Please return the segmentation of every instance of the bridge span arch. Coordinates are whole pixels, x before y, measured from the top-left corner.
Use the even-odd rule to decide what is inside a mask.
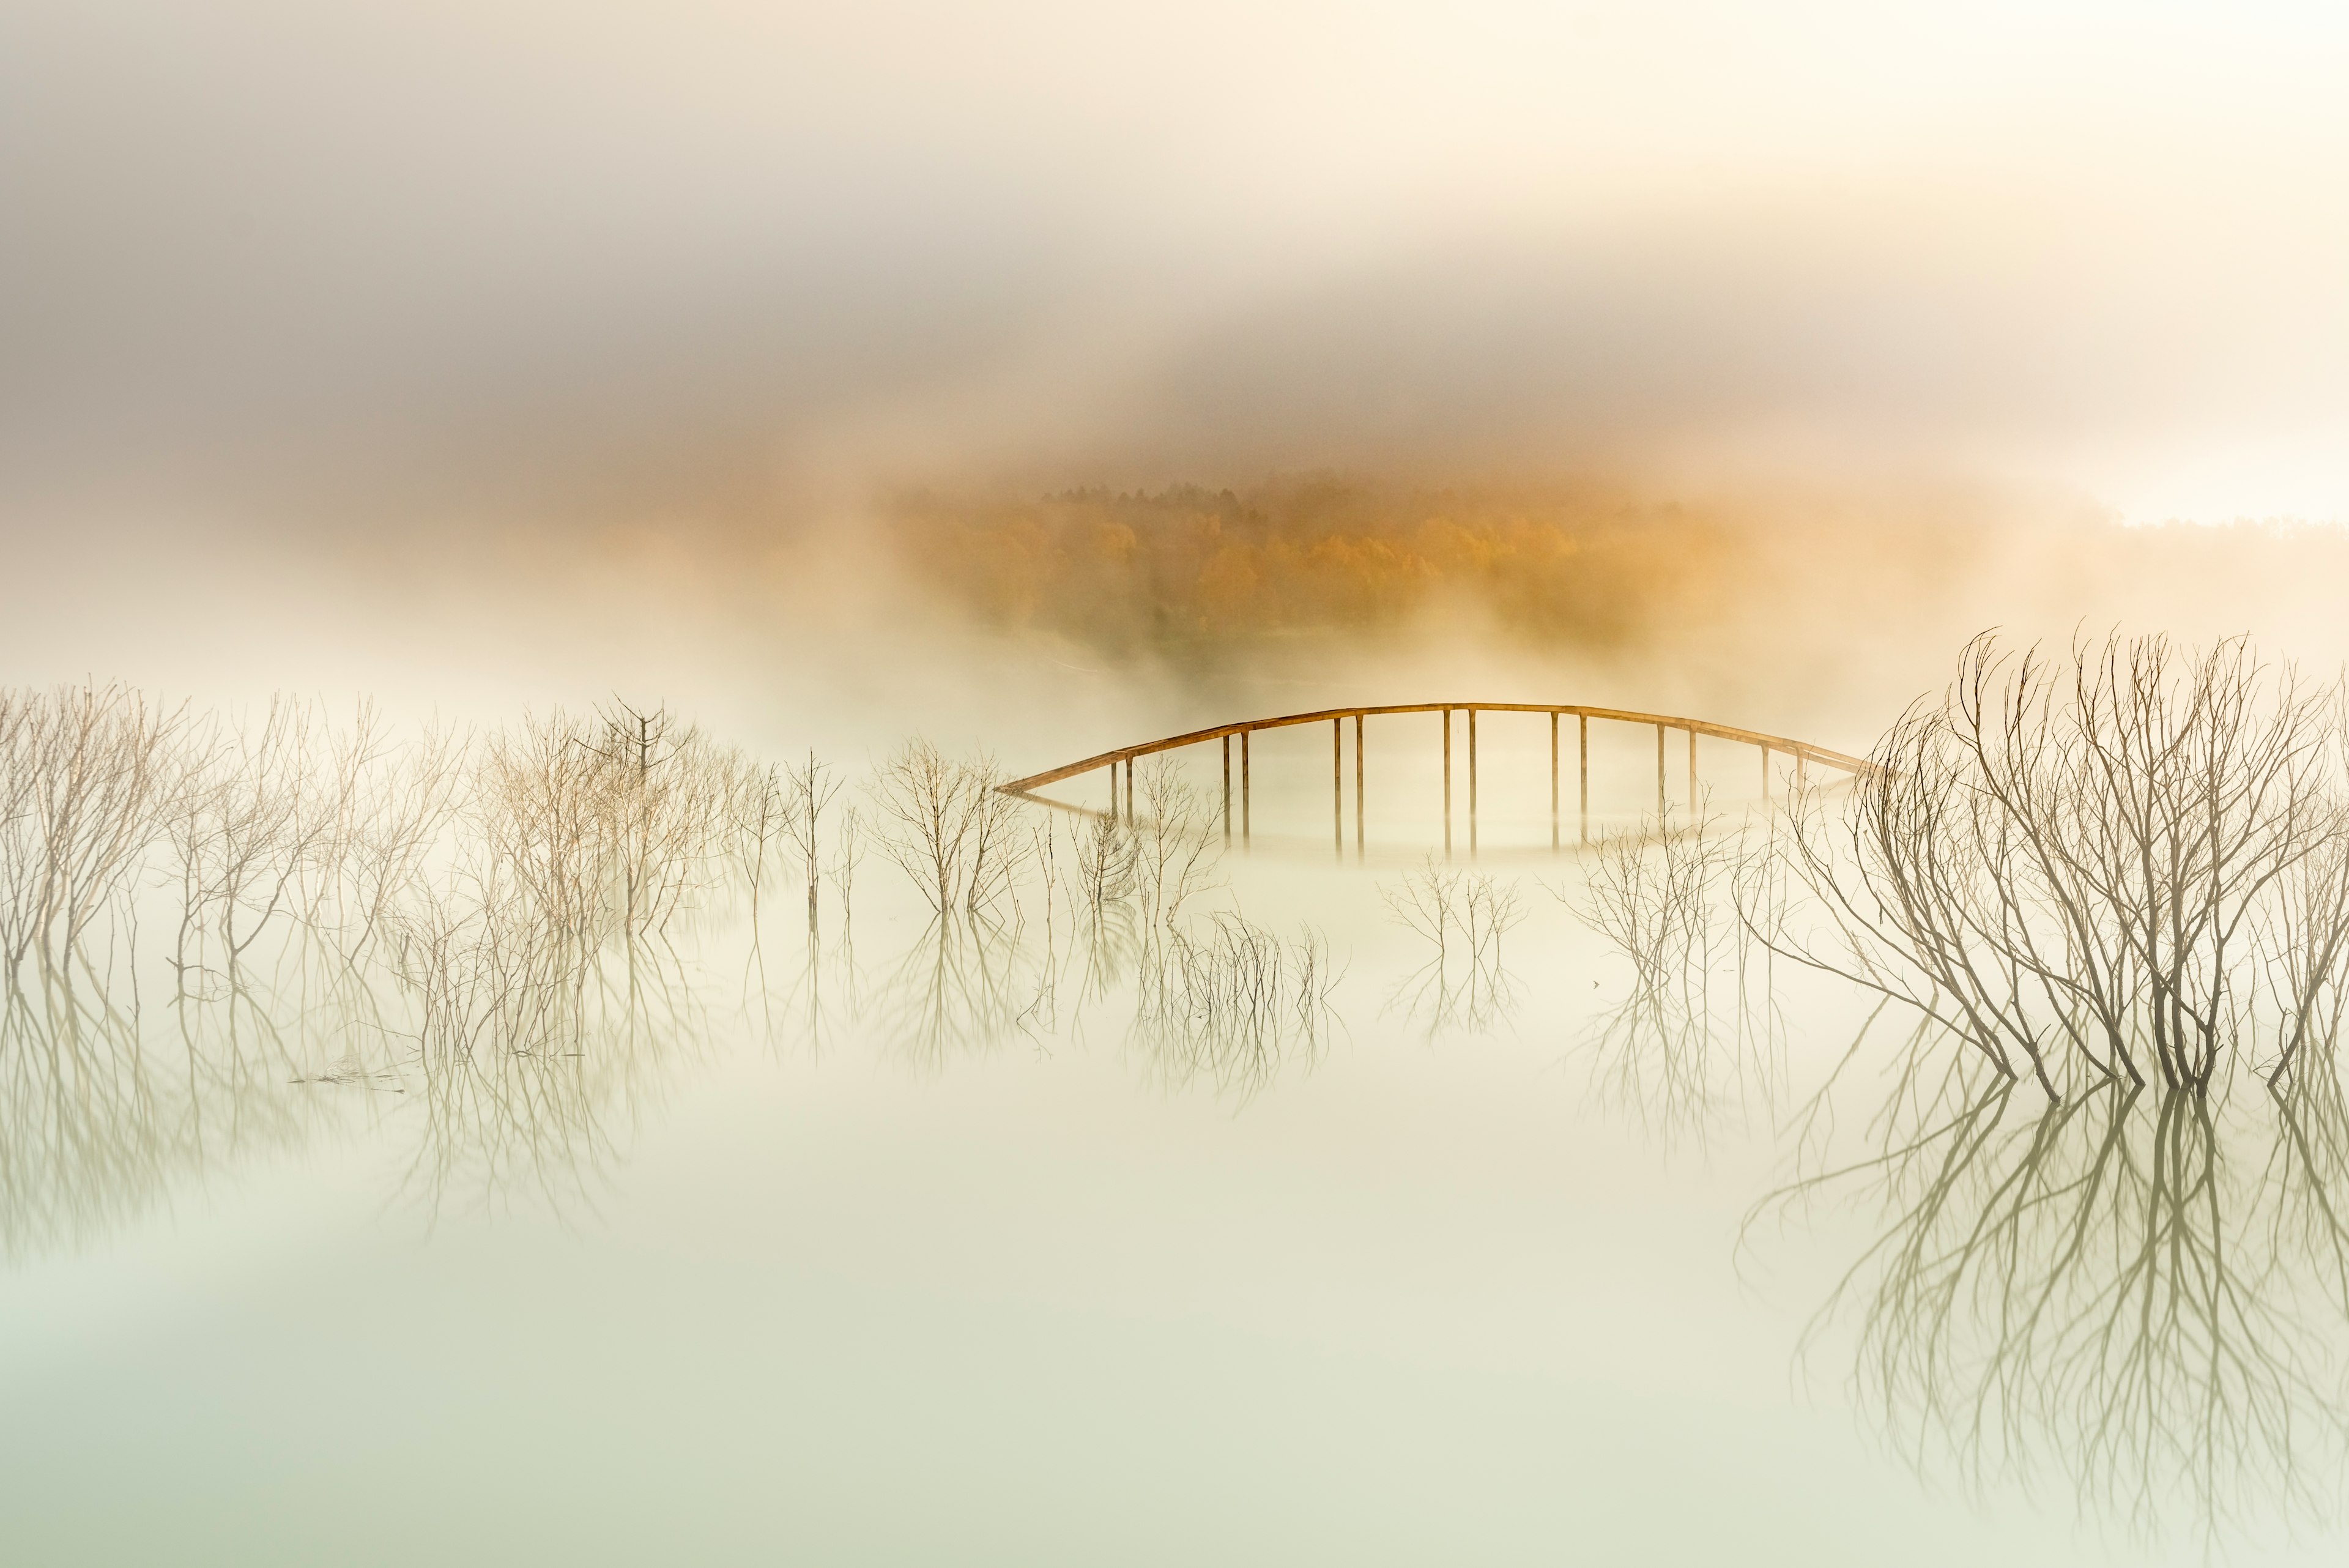
[[[1811,764],[1855,776],[1872,770],[1868,761],[1806,742],[1693,718],[1582,705],[1499,702],[1430,702],[1327,709],[1217,725],[1119,748],[1000,784],[1006,794],[1102,816],[1132,815],[1133,808],[1133,764],[1137,758],[1220,741],[1223,752],[1223,817],[1226,838],[1234,826],[1233,738],[1238,738],[1238,829],[1244,840],[1249,832],[1250,737],[1257,732],[1329,722],[1332,727],[1333,799],[1340,848],[1343,848],[1343,737],[1347,722],[1353,723],[1357,843],[1361,839],[1364,720],[1373,716],[1432,714],[1442,715],[1445,845],[1450,847],[1452,827],[1454,713],[1464,712],[1469,814],[1473,846],[1477,787],[1476,716],[1480,711],[1545,714],[1550,717],[1551,810],[1554,848],[1560,842],[1561,796],[1560,726],[1568,716],[1577,721],[1578,840],[1588,843],[1589,813],[1589,727],[1592,721],[1654,728],[1657,741],[1657,808],[1660,818],[1668,805],[1667,735],[1675,731],[1687,734],[1689,801],[1696,804],[1696,740],[1702,735],[1757,747],[1767,795],[1773,753],[1794,759],[1798,789]],[[1035,791],[1104,768],[1109,774],[1111,807],[1104,813],[1045,799]]]

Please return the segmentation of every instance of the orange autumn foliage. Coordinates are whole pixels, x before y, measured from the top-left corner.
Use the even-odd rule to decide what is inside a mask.
[[[1474,607],[1505,630],[1538,641],[1613,646],[1633,636],[1661,601],[1715,592],[1738,545],[1732,532],[1679,506],[1641,506],[1592,494],[1422,490],[1323,478],[1272,483],[1244,493],[1182,485],[1153,493],[1078,490],[1031,500],[984,501],[916,495],[891,510],[893,535],[908,567],[995,625],[1058,634],[1105,651],[1176,650],[1302,631],[1371,631],[1400,626],[1437,607]]]

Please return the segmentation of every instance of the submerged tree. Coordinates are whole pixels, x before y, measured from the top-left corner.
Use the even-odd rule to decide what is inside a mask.
[[[1939,700],[1920,701],[1889,730],[1839,813],[1815,794],[1803,801],[1765,852],[1804,893],[1811,927],[1787,908],[1747,909],[1748,926],[1773,950],[1899,1000],[1947,1028],[2011,1081],[2031,1075],[2052,1099],[2072,1077],[2205,1092],[2228,1056],[2279,1027],[2272,1070],[2287,1074],[2306,1044],[2301,1023],[2338,994],[2349,962],[2349,787],[2344,787],[2342,688],[2261,664],[2240,638],[2193,656],[2158,637],[2075,646],[2068,660],[2003,652],[1985,635],[1964,650],[1956,681]]]
[[[104,918],[122,910],[196,765],[190,714],[118,684],[60,689],[47,693],[0,688],[0,963],[12,981],[30,957],[45,967],[65,961]]]
[[[968,763],[953,760],[930,742],[916,739],[901,745],[882,765],[869,784],[876,845],[916,886],[937,916],[984,915],[999,909],[1011,897],[1019,870],[1030,848],[1019,823],[1019,804],[999,791],[1000,775],[991,758],[983,755]]]

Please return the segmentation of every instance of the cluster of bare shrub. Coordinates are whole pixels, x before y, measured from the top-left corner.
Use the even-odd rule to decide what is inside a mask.
[[[2207,1092],[2226,1062],[2251,1057],[2278,1082],[2333,1049],[2349,965],[2349,737],[2342,687],[2261,664],[2241,639],[2191,655],[2158,637],[2075,646],[2068,659],[2002,651],[1986,636],[1968,647],[1953,686],[1907,712],[1871,753],[1871,766],[1838,811],[1813,797],[1766,842],[1767,867],[1750,886],[1792,888],[1798,898],[1747,911],[1749,928],[1773,950],[1895,999],[1936,1022],[2010,1079],[2033,1077],[2052,1098],[2075,1084],[2110,1081]]]
[[[162,898],[169,904],[170,962],[183,998],[231,988],[259,959],[388,973],[415,998],[427,1043],[533,1049],[574,1027],[590,973],[603,955],[653,940],[746,890],[752,902],[775,879],[803,881],[811,925],[827,874],[845,901],[860,848],[855,825],[833,821],[834,862],[823,866],[825,816],[839,785],[824,765],[761,766],[667,714],[616,704],[582,717],[557,712],[471,739],[434,732],[399,744],[367,707],[338,724],[318,704],[281,699],[244,723],[162,704],[125,687],[0,691],[0,961],[10,984],[91,965]]]
[[[666,713],[614,704],[584,716],[556,712],[470,738],[441,731],[398,738],[365,705],[339,720],[316,702],[281,699],[242,719],[173,706],[119,685],[0,693],[0,1231],[12,1247],[99,1217],[109,1192],[134,1204],[200,1147],[216,1158],[288,1112],[273,1085],[334,1083],[420,1097],[427,1110],[420,1167],[438,1189],[452,1173],[575,1170],[642,1045],[689,1036],[674,935],[748,896],[754,914],[761,888],[804,881],[811,925],[824,880],[844,910],[862,844],[824,765],[761,766]],[[154,1050],[141,995],[169,1002],[185,1049]],[[141,933],[162,969],[160,996],[141,988]]]
[[[1967,647],[1951,689],[1902,715],[1847,795],[1815,793],[1743,851],[1735,881],[1744,932],[1767,950],[1856,983],[1915,1026],[1890,1058],[1855,1044],[1828,1090],[1861,1060],[1886,1064],[1889,1084],[1851,1149],[1767,1199],[1756,1217],[1830,1195],[1877,1206],[1883,1226],[1814,1326],[1850,1328],[1855,1388],[1905,1453],[1976,1483],[2064,1476],[2093,1514],[2150,1532],[2193,1527],[2213,1546],[2238,1523],[2334,1506],[2349,1436],[2339,1401],[2349,1339],[2349,1114],[2337,1054],[2349,960],[2349,721],[2342,685],[2262,664],[2241,639],[2189,652],[2158,637],[2075,644],[2065,656],[2002,649],[1987,636]],[[1799,1122],[1805,1163],[1849,1137],[1824,1090]]]
[[[426,1044],[470,1052],[490,1045],[518,1052],[567,1049],[586,1024],[601,960],[608,951],[632,955],[724,891],[743,858],[744,822],[763,815],[761,771],[665,714],[616,707],[581,719],[557,712],[485,737],[475,751],[456,818],[461,830],[433,877],[419,879],[390,940],[390,967],[418,1000]],[[765,867],[749,867],[754,887]]]
[[[0,957],[12,981],[31,960],[48,960],[84,948],[98,922],[123,911],[184,785],[191,722],[185,710],[165,710],[127,688],[107,687],[43,693],[0,689]]]
[[[282,699],[243,718],[201,712],[118,686],[0,693],[0,1121],[11,1237],[39,1231],[43,1194],[156,1189],[129,1178],[81,1121],[158,1124],[127,1147],[161,1149],[200,1112],[224,1039],[237,1084],[347,1085],[423,1106],[414,1182],[438,1203],[450,1188],[575,1189],[609,1146],[602,1117],[698,1008],[678,944],[746,905],[757,975],[759,919],[779,892],[803,905],[811,936],[804,1002],[819,1022],[815,935],[822,909],[846,918],[867,846],[902,871],[936,917],[873,1000],[872,1018],[921,1058],[1051,1024],[1062,969],[1081,962],[1089,1001],[1131,980],[1137,994],[1134,1032],[1167,1074],[1260,1083],[1282,1054],[1319,1041],[1332,971],[1319,937],[1280,941],[1230,911],[1198,915],[1220,849],[1206,801],[1164,763],[1143,771],[1140,810],[1123,820],[1040,818],[1000,791],[994,765],[908,742],[854,792],[819,758],[769,764],[716,742],[666,711],[613,703],[583,715],[555,711],[481,733],[397,736],[367,707],[336,717],[316,702]],[[140,932],[161,956],[160,995],[191,1041],[181,1093],[165,1093],[138,1019]],[[1026,934],[1040,914],[1041,952]]]
[[[1827,1199],[1876,1209],[1882,1223],[1815,1323],[1809,1345],[1849,1340],[1853,1389],[1895,1445],[1925,1470],[2075,1490],[2087,1513],[2137,1534],[2198,1532],[2213,1550],[2237,1525],[2332,1509],[2349,1437],[2339,1397],[2349,1341],[2349,1110],[2337,1053],[2349,955],[2349,729],[2341,686],[2262,665],[2241,639],[2189,653],[2157,637],[2004,653],[1987,637],[1967,648],[1951,690],[1903,714],[1848,791],[1813,789],[1786,815],[1733,837],[1670,826],[1601,843],[1574,906],[1632,962],[1632,998],[1602,1023],[1621,1079],[1643,1074],[1669,1108],[1701,1101],[1706,1053],[1731,1064],[1775,1056],[1717,1049],[1710,990],[1734,966],[1743,1020],[1748,965],[1781,955],[1877,995],[1877,1011],[1795,1128],[1805,1176],[1756,1208],[1754,1221]],[[1852,1122],[1835,1108],[1837,1092],[1868,1067],[1885,1072],[1868,1116]],[[1868,1044],[1883,1017],[1907,1016],[1906,1045],[1889,1054]]]

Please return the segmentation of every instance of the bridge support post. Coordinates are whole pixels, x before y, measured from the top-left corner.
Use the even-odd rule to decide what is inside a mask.
[[[1588,715],[1578,715],[1578,732],[1580,842],[1587,845],[1589,837]]]
[[[1231,809],[1231,737],[1226,733],[1222,739],[1222,811],[1224,841],[1228,844],[1231,838],[1232,814]]]
[[[1656,727],[1657,753],[1657,771],[1656,779],[1658,827],[1661,830],[1663,818],[1667,810],[1666,763],[1665,745],[1667,727],[1660,722]]]
[[[1134,801],[1133,758],[1130,754],[1124,762],[1125,816],[1130,823],[1134,819]]]
[[[1692,727],[1688,732],[1688,803],[1692,822],[1695,817],[1699,802],[1697,778],[1697,732]]]
[[[1473,705],[1467,709],[1469,834],[1472,858],[1477,853],[1477,833],[1478,778],[1476,736],[1476,709]]]
[[[1450,727],[1451,708],[1446,707],[1442,710],[1443,733],[1444,809],[1444,849],[1448,859],[1452,851],[1452,734]]]
[[[1762,785],[1761,795],[1766,813],[1775,815],[1775,799],[1772,792],[1770,765],[1771,749],[1766,742],[1760,746]]]
[[[1241,833],[1244,846],[1250,838],[1250,732],[1244,730],[1240,733],[1241,748]]]
[[[1111,786],[1109,814],[1110,820],[1114,823],[1120,820],[1120,797],[1118,781],[1118,763],[1113,758],[1106,767]]]
[[[1363,758],[1364,716],[1359,712],[1354,715],[1354,730],[1356,773],[1357,835],[1357,857],[1359,861],[1364,857],[1364,763]]]
[[[1343,846],[1342,819],[1343,793],[1342,788],[1342,719],[1333,718],[1332,726],[1333,832],[1335,849],[1338,857],[1342,860]]]
[[[1554,711],[1550,714],[1550,758],[1551,769],[1552,845],[1554,852],[1559,848],[1559,714]]]

